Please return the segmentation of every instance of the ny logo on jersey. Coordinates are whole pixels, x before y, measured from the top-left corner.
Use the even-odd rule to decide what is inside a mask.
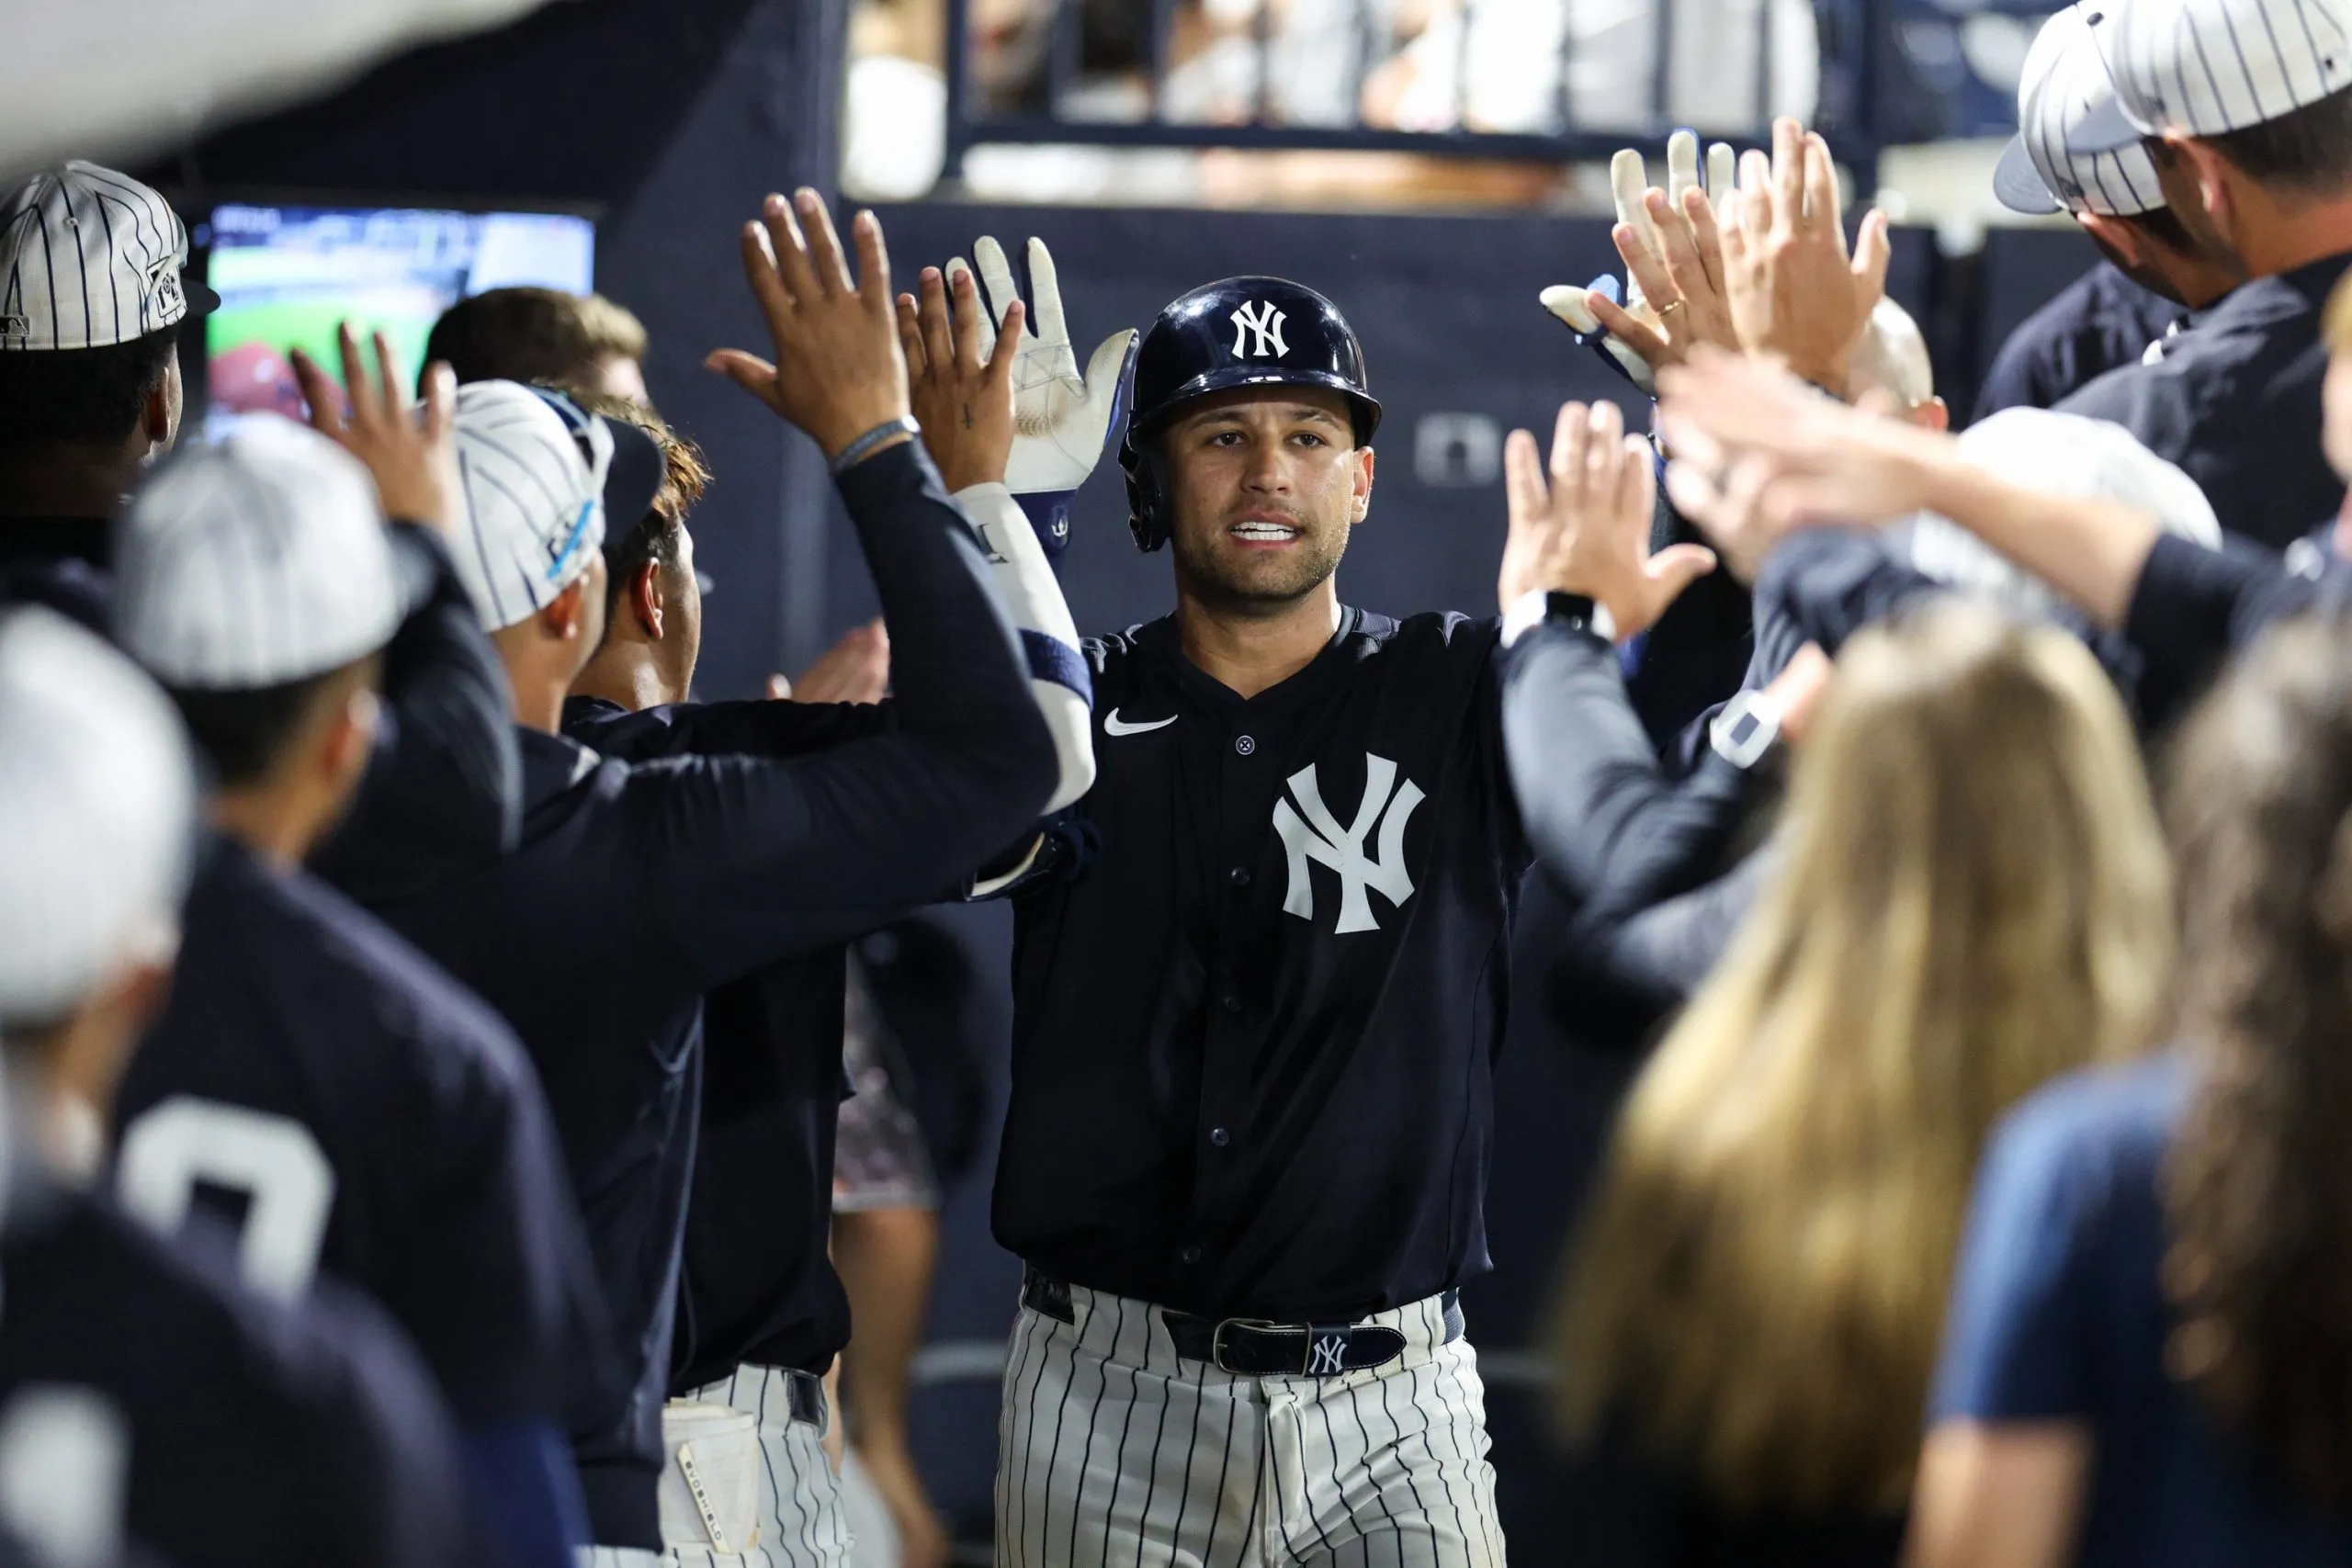
[[[1315,1333],[1311,1341],[1306,1374],[1312,1376],[1339,1374],[1345,1371],[1344,1359],[1348,1338],[1344,1332]]]
[[[1278,357],[1288,352],[1281,331],[1286,316],[1269,301],[1257,301],[1238,306],[1229,318],[1236,327],[1236,337],[1232,353],[1238,358],[1257,356]]]
[[[1408,821],[1425,795],[1409,779],[1398,781],[1396,762],[1367,751],[1364,792],[1351,824],[1343,830],[1320,796],[1316,767],[1311,763],[1286,780],[1297,809],[1287,797],[1276,802],[1272,821],[1287,853],[1288,883],[1283,912],[1306,919],[1314,919],[1314,897],[1309,862],[1316,861],[1338,872],[1342,897],[1335,934],[1379,930],[1369,903],[1367,889],[1377,889],[1391,904],[1400,906],[1415,891],[1405,859],[1403,841]],[[1379,832],[1377,859],[1366,858],[1365,844],[1376,825]]]

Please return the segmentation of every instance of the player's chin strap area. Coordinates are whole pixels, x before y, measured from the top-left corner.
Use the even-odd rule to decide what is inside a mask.
[[[1242,1318],[1214,1319],[1160,1308],[1160,1315],[1179,1357],[1209,1363],[1234,1375],[1329,1377],[1380,1367],[1401,1358],[1408,1343],[1403,1331],[1385,1325],[1284,1323]],[[1031,1268],[1024,1272],[1023,1303],[1034,1310],[1067,1322],[1073,1320],[1069,1286]],[[1445,1344],[1460,1338],[1465,1330],[1456,1292],[1449,1290],[1442,1297]]]

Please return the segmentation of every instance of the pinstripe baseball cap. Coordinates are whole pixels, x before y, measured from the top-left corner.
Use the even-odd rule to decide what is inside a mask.
[[[251,691],[298,681],[339,668],[388,645],[405,611],[402,588],[372,479],[362,462],[322,434],[282,418],[264,415],[242,422],[220,440],[181,450],[164,460],[134,496],[117,535],[115,626],[123,648],[168,686],[208,691]]]
[[[570,586],[601,550],[609,515],[630,525],[650,508],[663,475],[662,456],[651,437],[633,425],[588,413],[560,392],[510,381],[489,379],[458,388],[456,420],[458,457],[467,507],[466,527],[451,552],[485,629],[494,631],[527,619]]]
[[[2081,7],[2095,32],[2116,90],[2113,102],[2086,115],[2066,132],[2066,147],[2076,152],[2108,152],[2165,130],[2208,137],[2275,119],[2352,85],[2352,0],[2088,0]]]
[[[31,606],[0,616],[0,1021],[42,1023],[61,1020],[128,960],[168,954],[187,883],[195,826],[196,784],[189,742],[171,702],[130,660],[102,639],[56,613]]]
[[[126,343],[218,307],[219,299],[209,288],[182,276],[188,258],[188,234],[175,213],[157,192],[130,177],[87,162],[73,161],[36,175],[17,188],[0,209],[0,351],[50,351],[102,347]]]
[[[2013,210],[2038,215],[2070,210],[2129,217],[2164,207],[2165,200],[2153,162],[2137,141],[2109,152],[2069,152],[2065,139],[2067,129],[2097,107],[2112,101],[2115,93],[2085,7],[2061,8],[2044,22],[2023,63],[2018,90],[2018,133],[2004,150],[1992,179],[1997,199]]]

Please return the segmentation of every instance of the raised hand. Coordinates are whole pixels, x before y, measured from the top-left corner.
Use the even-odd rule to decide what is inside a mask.
[[[860,210],[852,223],[859,273],[854,280],[826,207],[813,190],[803,187],[788,205],[781,196],[767,197],[760,221],[744,225],[741,242],[744,270],[773,340],[775,362],[733,348],[714,351],[705,367],[721,373],[814,438],[831,461],[861,434],[910,413],[907,370],[898,331],[882,231],[872,212]]]
[[[1498,593],[1506,611],[1529,591],[1560,591],[1589,596],[1608,610],[1618,637],[1629,637],[1652,626],[1688,584],[1714,567],[1713,554],[1696,545],[1677,545],[1653,555],[1647,550],[1656,493],[1650,448],[1643,437],[1627,435],[1614,403],[1565,403],[1557,420],[1548,478],[1532,433],[1516,429],[1505,444],[1505,466],[1510,529]]]
[[[1740,183],[1721,228],[1724,281],[1739,344],[1747,353],[1779,357],[1798,376],[1837,395],[1845,395],[1852,355],[1883,293],[1891,248],[1886,214],[1875,209],[1864,217],[1851,254],[1847,248],[1835,163],[1824,140],[1786,118],[1774,123],[1774,151],[1770,160],[1754,151],[1741,160]]]
[[[770,677],[768,694],[771,698],[807,704],[873,704],[880,702],[888,693],[889,671],[889,643],[884,623],[878,619],[851,629],[794,682],[779,674]]]
[[[1555,285],[1539,297],[1546,309],[1582,338],[1594,339],[1644,390],[1654,389],[1654,371],[1667,364],[1679,363],[1697,343],[1736,345],[1724,285],[1716,206],[1732,189],[1736,161],[1730,145],[1717,142],[1707,151],[1707,184],[1701,184],[1698,138],[1683,130],[1668,139],[1667,188],[1649,186],[1647,167],[1638,150],[1622,149],[1611,162],[1611,184],[1620,220],[1611,235],[1627,272],[1622,305],[1614,279],[1603,277],[1584,288]]]
[[[373,476],[385,514],[447,533],[461,518],[464,504],[456,465],[454,435],[455,378],[448,366],[436,362],[425,368],[422,411],[412,411],[405,376],[385,333],[372,334],[377,367],[372,377],[364,367],[355,330],[347,321],[337,327],[343,378],[340,387],[304,350],[294,349],[291,363],[309,407],[311,424],[359,458]]]
[[[1012,382],[1016,406],[1015,440],[1005,481],[1015,495],[1074,491],[1098,463],[1115,419],[1125,365],[1137,336],[1132,329],[1114,333],[1096,346],[1082,375],[1079,370],[1060,299],[1056,266],[1043,240],[1030,238],[1026,254],[1034,305],[1030,327],[1007,325],[1007,315],[1020,301],[1008,259],[993,237],[978,239],[974,253],[997,326],[1018,339]],[[968,270],[959,257],[949,264],[949,274]]]
[[[951,493],[984,482],[1003,482],[1014,440],[1015,405],[1012,378],[1025,308],[1016,299],[1006,312],[1007,332],[1001,337],[992,333],[970,269],[959,268],[944,277],[939,268],[925,267],[920,276],[921,299],[902,293],[897,300],[899,336],[909,368],[914,416],[922,428],[923,439]]]
[[[1713,541],[1736,576],[1750,581],[1771,548],[1793,528],[1810,523],[1866,524],[1893,521],[1929,505],[1931,488],[1951,447],[1950,438],[1829,400],[1771,365],[1710,351],[1661,376],[1659,418],[1671,458],[1667,474],[1668,498]]]

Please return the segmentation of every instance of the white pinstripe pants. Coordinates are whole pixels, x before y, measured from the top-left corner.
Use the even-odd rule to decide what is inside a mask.
[[[776,1369],[743,1365],[730,1377],[695,1391],[686,1397],[697,1402],[727,1405],[755,1416],[763,1463],[760,1489],[759,1529],[755,1546],[742,1552],[719,1553],[705,1543],[671,1545],[661,1559],[667,1568],[846,1568],[851,1544],[838,1479],[822,1447],[824,1427],[792,1420],[787,1374]]]
[[[1443,1344],[1442,1308],[1435,1298],[1363,1321],[1396,1327],[1408,1336],[1404,1356],[1382,1367],[1324,1379],[1238,1376],[1178,1356],[1157,1308],[1072,1285],[1073,1325],[1023,1305],[1013,1334],[1001,1416],[995,1563],[1002,1568],[1504,1568],[1506,1551],[1496,1514],[1476,1356],[1465,1339]]]

